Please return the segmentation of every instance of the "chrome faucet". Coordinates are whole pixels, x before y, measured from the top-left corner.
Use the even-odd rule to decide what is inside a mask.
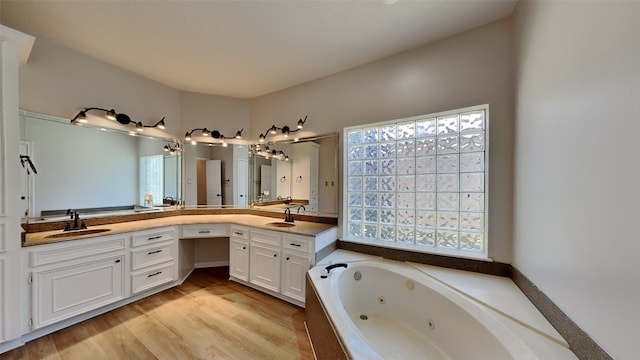
[[[299,207],[298,205],[297,212],[299,214],[301,207],[305,212],[306,210],[306,209],[304,205],[300,205]]]
[[[328,266],[322,271],[321,278],[327,278],[329,274],[332,269],[340,267],[347,268],[348,266],[348,264],[344,263],[336,263],[338,264],[333,264]]]
[[[284,211],[285,215],[285,217],[284,221],[287,222],[293,223],[294,221],[294,219],[291,213],[290,208],[286,208]]]

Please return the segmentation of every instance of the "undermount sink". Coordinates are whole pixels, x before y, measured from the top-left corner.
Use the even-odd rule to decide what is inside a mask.
[[[110,229],[106,229],[102,228],[103,229],[87,229],[70,231],[59,233],[48,235],[44,237],[46,238],[60,238],[71,237],[87,235],[95,234],[110,231]]]
[[[268,226],[278,227],[283,228],[287,228],[297,226],[293,223],[287,222],[273,222],[265,224]]]

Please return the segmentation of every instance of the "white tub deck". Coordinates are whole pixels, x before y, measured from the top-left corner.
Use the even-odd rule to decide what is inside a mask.
[[[461,294],[486,309],[518,336],[533,350],[540,359],[578,359],[570,350],[567,343],[526,297],[510,278],[501,277],[414,263],[406,263],[407,266],[413,267],[432,278]],[[336,250],[317,264],[317,268],[341,262],[355,262],[382,259],[378,257],[344,250]],[[367,338],[374,338],[381,335],[385,340],[385,331],[371,330],[377,333],[368,334]],[[393,324],[383,325],[393,334]],[[333,270],[336,274],[343,270],[339,268]],[[314,277],[312,268],[312,281],[317,281]],[[436,353],[432,359],[440,358]],[[361,331],[368,331],[365,327]],[[376,324],[369,322],[372,326]]]

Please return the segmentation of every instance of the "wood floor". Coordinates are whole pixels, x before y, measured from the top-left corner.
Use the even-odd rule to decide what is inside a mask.
[[[118,359],[314,359],[304,326],[304,310],[300,308],[239,284],[228,281],[228,268],[223,268],[198,269],[181,285],[33,341],[22,347],[0,355],[1,360],[16,359],[81,359],[85,360]]]

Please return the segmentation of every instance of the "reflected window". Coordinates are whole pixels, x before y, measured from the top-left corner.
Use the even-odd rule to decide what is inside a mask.
[[[150,206],[156,204],[162,204],[164,185],[164,173],[163,169],[164,163],[164,156],[162,155],[140,157],[140,181],[139,204],[143,206]]]

